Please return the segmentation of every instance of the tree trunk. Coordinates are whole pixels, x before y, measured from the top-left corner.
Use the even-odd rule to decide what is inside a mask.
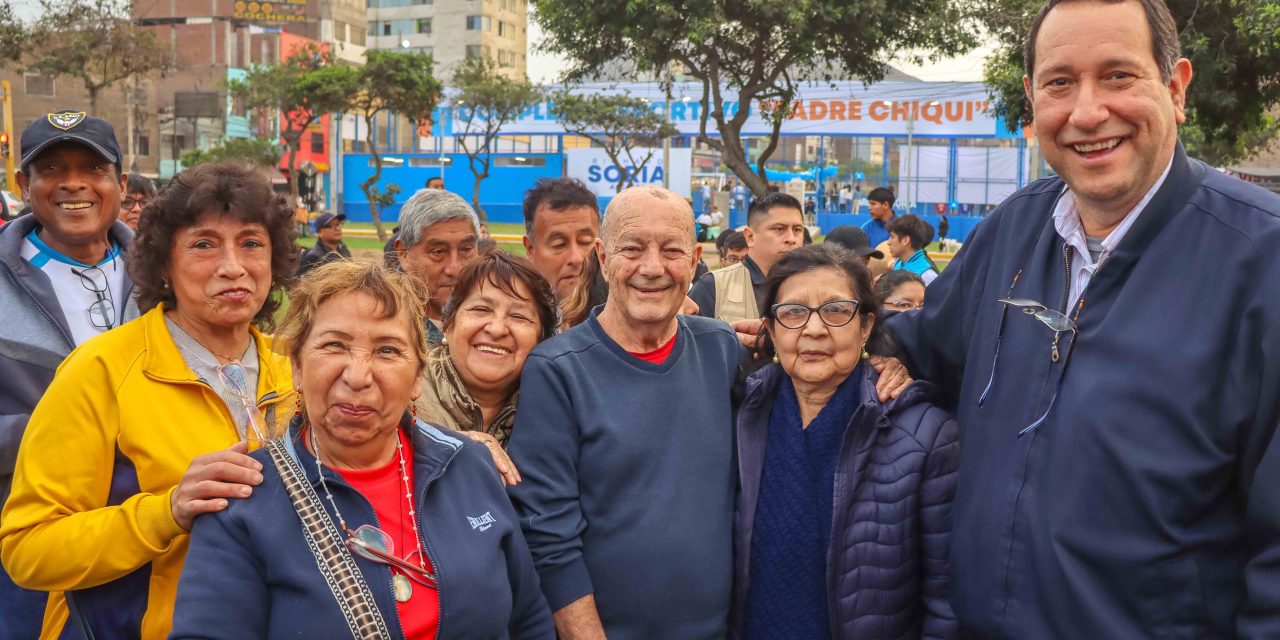
[[[727,123],[724,127],[716,127],[720,130],[724,144],[724,149],[722,153],[722,162],[732,170],[737,177],[741,180],[743,185],[750,189],[753,195],[760,195],[768,191],[768,182],[753,170],[747,160],[745,151],[738,131],[733,130],[732,124]]]
[[[296,154],[297,145],[286,137],[285,139],[289,149],[287,166],[289,171],[288,180],[290,195],[290,204],[291,208],[299,206],[299,202],[300,198],[297,177]]]
[[[373,192],[374,187],[380,179],[382,168],[382,162],[381,157],[377,150],[373,134],[373,114],[367,114],[365,118],[366,126],[366,142],[373,160],[375,169],[372,175],[360,185],[368,201],[371,215],[380,242],[385,244],[387,237],[380,218],[380,206]]]
[[[476,172],[472,169],[475,176],[472,204],[481,222],[487,222],[487,215],[480,203],[480,194],[481,184],[488,174],[487,167],[484,172]]]
[[[93,86],[86,86],[89,96],[89,103],[90,115],[97,117],[102,117],[98,110],[98,99],[100,88]]]

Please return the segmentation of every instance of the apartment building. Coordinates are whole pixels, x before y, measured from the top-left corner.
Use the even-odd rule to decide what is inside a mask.
[[[527,69],[528,17],[527,0],[367,0],[367,46],[376,50],[401,49],[431,54],[436,59],[436,77],[449,78],[454,67],[465,58],[483,57],[492,60],[502,72],[512,78],[525,78]]]

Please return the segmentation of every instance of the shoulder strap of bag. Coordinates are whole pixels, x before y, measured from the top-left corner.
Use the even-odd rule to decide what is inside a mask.
[[[287,492],[302,522],[304,535],[319,569],[343,613],[353,637],[359,640],[385,639],[391,636],[372,594],[353,558],[344,543],[340,533],[324,510],[319,497],[305,475],[300,465],[280,438],[270,441],[266,446],[279,472]]]

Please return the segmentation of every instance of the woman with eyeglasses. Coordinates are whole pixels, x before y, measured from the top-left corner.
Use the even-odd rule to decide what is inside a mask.
[[[289,357],[302,403],[287,435],[251,455],[264,465],[265,480],[250,496],[196,522],[178,596],[172,638],[236,639],[299,638],[554,638],[552,619],[513,509],[489,453],[477,443],[419,420],[411,409],[420,392],[427,351],[423,302],[409,278],[376,265],[337,261],[317,268],[291,292],[288,313],[277,339]]]
[[[294,411],[295,396],[287,360],[273,352],[263,330],[269,329],[280,300],[272,295],[291,279],[298,251],[290,212],[274,192],[269,178],[254,169],[237,165],[203,165],[176,176],[142,212],[137,236],[126,257],[142,317],[84,344],[65,360],[27,425],[0,534],[6,569],[29,585],[51,592],[42,637],[161,638],[170,631],[175,594],[193,520],[198,514],[225,509],[229,499],[250,495],[261,478],[261,464],[247,457],[247,441],[287,420]]]
[[[133,231],[137,232],[142,210],[156,195],[155,183],[147,177],[130,173],[128,177],[125,196],[121,201],[120,219]]]
[[[923,307],[925,299],[926,286],[922,277],[914,272],[904,270],[888,271],[880,276],[875,282],[877,295],[882,301],[882,309],[887,312],[902,312]]]
[[[885,354],[886,345],[875,319],[880,306],[866,265],[852,253],[825,243],[788,251],[771,269],[765,284],[763,351],[773,361],[748,377],[736,424],[740,486],[735,521],[735,581],[731,618],[732,638],[837,638],[867,640],[897,638],[957,638],[960,633],[948,601],[950,589],[947,575],[949,518],[959,458],[956,423],[934,404],[934,387],[914,381],[887,405],[877,401],[875,369],[866,361],[869,353]]]

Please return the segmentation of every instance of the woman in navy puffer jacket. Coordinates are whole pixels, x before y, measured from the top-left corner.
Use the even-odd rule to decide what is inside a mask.
[[[731,626],[734,638],[845,638],[849,639],[958,638],[960,633],[949,603],[948,543],[959,451],[955,421],[932,404],[933,386],[915,381],[892,402],[882,405],[875,396],[876,371],[866,361],[866,345],[877,345],[876,316],[878,305],[866,266],[854,255],[826,245],[812,245],[787,253],[770,271],[766,285],[764,353],[774,361],[749,377],[736,422],[741,490],[735,520],[735,583]]]

